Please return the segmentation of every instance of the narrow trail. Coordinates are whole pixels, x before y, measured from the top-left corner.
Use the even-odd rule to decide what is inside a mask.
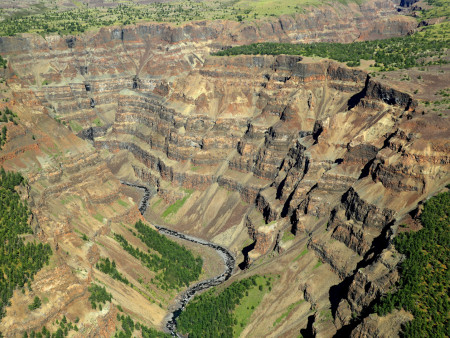
[[[224,261],[224,273],[206,280],[201,281],[195,284],[177,296],[174,308],[175,308],[166,318],[165,326],[168,332],[169,332],[176,337],[181,337],[181,335],[177,333],[176,320],[180,315],[190,300],[194,297],[196,293],[221,284],[230,278],[233,272],[235,265],[235,259],[231,253],[225,248],[221,246],[193,236],[188,235],[154,224],[155,228],[161,233],[170,236],[175,237],[214,249]],[[139,211],[143,216],[147,208],[150,197],[150,191],[147,187],[129,182],[122,181],[120,183],[133,187],[144,190],[144,195],[139,205]]]

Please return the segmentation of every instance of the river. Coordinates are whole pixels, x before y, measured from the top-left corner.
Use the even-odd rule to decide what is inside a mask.
[[[228,280],[231,276],[235,266],[235,260],[233,256],[226,248],[199,238],[184,234],[158,225],[154,225],[159,232],[169,236],[176,237],[180,239],[192,242],[200,245],[207,246],[214,249],[219,255],[223,259],[225,268],[223,273],[212,278],[198,282],[177,296],[176,306],[174,311],[166,317],[166,328],[174,337],[182,337],[177,333],[176,320],[180,315],[190,300],[199,292],[220,284]],[[143,190],[144,190],[144,195],[139,205],[139,211],[143,216],[147,208],[150,197],[150,191],[147,187],[129,182],[122,181],[120,183]]]

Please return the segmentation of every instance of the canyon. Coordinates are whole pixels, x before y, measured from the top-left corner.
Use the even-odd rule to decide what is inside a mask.
[[[122,249],[112,236],[118,233],[143,251],[147,250],[127,227],[140,219],[226,248],[236,260],[236,267],[226,284],[256,274],[277,276],[278,281],[254,312],[240,336],[259,337],[330,336],[397,336],[401,325],[413,317],[402,309],[383,317],[370,312],[375,301],[395,287],[402,258],[394,248],[393,237],[407,227],[415,229],[423,201],[443,190],[450,181],[449,121],[424,105],[423,93],[417,93],[415,85],[373,76],[364,70],[319,57],[287,56],[214,56],[210,53],[236,45],[266,41],[285,42],[346,42],[402,36],[412,32],[418,24],[410,17],[399,15],[394,1],[380,0],[357,4],[315,7],[306,13],[253,22],[205,21],[176,25],[165,23],[141,23],[136,25],[105,27],[76,36],[42,36],[31,34],[0,38],[0,53],[8,59],[7,68],[0,71],[6,81],[0,87],[4,94],[0,108],[9,107],[19,116],[19,124],[8,123],[8,141],[0,154],[0,166],[22,172],[30,184],[26,194],[33,214],[32,225],[38,239],[53,246],[52,262],[34,277],[32,292],[15,292],[0,329],[5,336],[17,336],[53,323],[64,314],[69,320],[79,319],[79,336],[112,336],[116,330],[119,306],[136,320],[163,331],[178,293],[186,290],[162,290],[151,283],[155,275]],[[205,260],[202,281],[224,273],[222,258],[211,248],[185,244]],[[87,287],[95,280],[112,292],[113,302],[99,310],[90,310]],[[110,257],[135,287],[126,286],[95,269],[99,257]],[[430,66],[426,85],[436,91],[449,87],[440,72],[448,73],[450,65]],[[46,299],[41,309],[30,314],[25,305],[35,293]],[[277,322],[286,309],[302,300],[284,319]],[[139,205],[143,195],[148,208]]]

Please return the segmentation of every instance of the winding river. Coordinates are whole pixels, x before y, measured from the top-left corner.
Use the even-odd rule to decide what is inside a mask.
[[[141,200],[138,208],[142,216],[145,212],[148,206],[148,203],[151,196],[152,196],[151,191],[150,189],[144,186],[124,181],[121,180],[120,182],[125,185],[139,189],[144,190],[144,194]]]
[[[159,232],[169,236],[175,237],[214,249],[219,255],[223,259],[225,268],[223,273],[212,278],[198,282],[180,294],[177,298],[175,309],[166,319],[166,328],[174,337],[181,337],[176,330],[176,320],[182,312],[190,300],[199,292],[220,284],[227,280],[231,277],[235,264],[235,260],[232,254],[225,248],[219,245],[209,242],[205,240],[188,235],[172,230],[166,228],[158,225],[154,225]],[[150,189],[144,186],[128,182],[122,181],[120,183],[143,190],[144,190],[144,195],[139,205],[139,211],[143,216],[148,206],[148,202],[150,198]]]

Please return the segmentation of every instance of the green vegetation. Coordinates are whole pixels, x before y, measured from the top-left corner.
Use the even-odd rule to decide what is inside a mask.
[[[106,291],[106,288],[95,284],[90,284],[92,285],[88,287],[88,291],[92,294],[89,296],[89,300],[93,309],[97,309],[97,302],[99,305],[99,309],[102,310],[102,305],[100,304],[104,304],[108,301],[110,302],[112,299],[112,295]]]
[[[130,2],[106,2],[104,7],[90,8],[81,4],[76,9],[68,8],[45,8],[45,3],[36,11],[29,10],[18,13],[6,8],[0,14],[4,19],[0,28],[0,35],[13,35],[19,33],[34,32],[43,35],[53,33],[62,35],[83,33],[88,30],[105,26],[134,24],[138,22],[149,21],[181,23],[196,20],[209,20],[226,19],[238,21],[251,20],[288,14],[302,13],[306,6],[316,6],[322,4],[322,0],[284,0],[282,5],[276,0],[236,0],[202,1],[178,0],[163,2],[150,2],[143,5]],[[337,0],[342,3],[356,2],[360,4],[361,0]]]
[[[32,311],[40,307],[42,303],[41,302],[40,298],[37,296],[35,296],[35,297],[32,304],[28,305],[29,310]]]
[[[270,282],[268,279],[265,287],[260,282],[266,278],[253,276],[233,283],[219,293],[214,288],[194,298],[186,307],[177,320],[177,326],[179,331],[184,334],[188,333],[190,337],[228,337],[235,336],[242,331],[248,317],[253,311],[250,306],[256,307],[259,303],[266,288],[270,288]],[[251,301],[251,292],[253,297],[256,293],[259,300]],[[250,305],[249,311],[243,311]],[[244,303],[248,305],[243,308]],[[237,324],[241,328],[236,328]]]
[[[13,8],[4,8],[0,13],[0,19],[3,23],[0,27],[0,36],[34,32],[43,35],[55,33],[60,35],[77,34],[101,27],[115,25],[125,25],[148,21],[180,23],[196,20],[217,20],[224,19],[238,21],[248,21],[270,17],[277,17],[284,14],[293,15],[297,13],[303,13],[306,7],[319,6],[328,3],[321,0],[284,0],[282,4],[277,0],[237,0],[199,1],[181,0],[140,4],[129,2],[106,1],[105,6],[92,8],[92,5],[85,5],[75,0],[71,1],[77,5],[77,9],[62,6],[47,8],[45,1],[31,6],[27,9],[18,11]],[[416,12],[419,20],[449,16],[449,9],[448,0],[427,0],[433,8]],[[342,4],[354,3],[361,4],[364,0],[336,0],[327,2],[334,6],[336,1]],[[5,67],[6,63],[0,59],[0,66]]]
[[[89,241],[89,240],[88,236],[77,229],[74,229],[74,231],[80,235],[84,242],[85,241]]]
[[[273,324],[273,327],[275,327],[283,320],[299,305],[305,301],[302,299],[288,306],[288,307],[284,313],[279,317],[277,318]]]
[[[67,125],[67,123],[64,119],[63,121],[60,116],[56,114],[54,114],[53,117],[56,122],[60,124]]]
[[[1,151],[3,147],[6,143],[7,133],[7,127],[5,126],[3,126],[1,131],[0,138],[0,149]]]
[[[120,199],[116,202],[118,202],[118,204],[124,207],[128,207],[128,204],[124,201]]]
[[[436,106],[447,105],[447,109],[450,109],[450,88],[445,88],[435,93],[435,95],[439,95],[443,98],[441,100],[437,100],[433,102],[433,105]],[[439,109],[442,109],[444,107],[439,107]],[[435,109],[432,110],[436,110],[436,107]]]
[[[7,65],[7,60],[0,55],[0,68],[6,69]]]
[[[81,125],[75,121],[73,120],[69,122],[69,125],[72,131],[76,133],[80,132],[83,129]]]
[[[95,118],[93,121],[93,123],[97,126],[101,126],[103,125],[102,121],[98,118]]]
[[[0,270],[0,319],[5,315],[4,308],[8,305],[13,292],[17,288],[23,288],[27,282],[29,289],[35,274],[46,264],[48,264],[51,253],[50,245],[33,242],[24,243],[23,234],[32,234],[33,232],[28,223],[31,213],[28,208],[26,201],[22,201],[15,189],[15,186],[24,185],[24,179],[20,173],[7,172],[1,167],[0,172]]]
[[[104,219],[103,215],[99,214],[101,213],[96,213],[93,217],[98,221],[102,223],[103,223],[103,217]]]
[[[450,16],[450,5],[449,0],[426,0],[426,1],[429,5],[434,6],[430,9],[416,11],[416,16],[418,21],[422,21],[422,20],[434,18],[445,17],[448,19]]]
[[[109,259],[110,258],[103,259],[105,258],[100,258],[99,262],[97,262],[96,267],[98,269],[102,272],[111,276],[112,278],[124,283],[124,284],[128,285],[130,284],[126,277],[125,277],[117,270],[115,261],[113,259],[112,263]]]
[[[13,118],[17,118],[17,115],[13,112],[7,107],[6,107],[4,112],[0,111],[0,122],[8,123],[9,122],[13,122],[14,126],[18,124],[16,120]],[[7,129],[6,125],[3,125],[0,135],[0,150],[2,150],[2,147],[6,144],[7,134]]]
[[[164,333],[148,327],[140,323],[134,323],[133,319],[129,316],[122,315],[117,313],[117,319],[121,324],[122,330],[117,331],[114,336],[118,338],[129,338],[137,336],[132,333],[139,330],[143,338],[167,338],[172,337],[170,334]]]
[[[256,308],[260,303],[263,297],[271,288],[271,277],[268,279],[262,276],[256,276],[256,285],[253,285],[249,290],[245,292],[245,296],[240,300],[240,304],[237,305],[234,310],[234,315],[237,323],[233,327],[233,337],[239,337],[241,332],[246,326],[252,314]]]
[[[261,223],[263,226],[270,226],[276,223],[278,221],[274,220],[268,223],[266,223],[266,221],[263,216]]]
[[[298,260],[302,257],[308,253],[308,249],[306,247],[299,255],[295,257],[294,262]]]
[[[157,201],[152,204],[152,209],[156,208],[163,200],[162,198],[159,198]]]
[[[305,7],[310,6],[318,6],[324,4],[324,2],[320,0],[284,0],[281,4],[279,0],[261,0],[257,1],[253,0],[240,0],[235,3],[241,10],[237,17],[238,21],[254,18],[258,18],[266,16],[279,16],[285,14],[302,13]],[[336,0],[342,4],[355,3],[361,4],[363,0]]]
[[[150,249],[148,254],[130,245],[126,239],[121,235],[115,233],[115,238],[128,253],[139,259],[150,269],[158,273],[153,281],[155,283],[166,290],[177,288],[190,285],[189,283],[198,279],[202,270],[203,260],[199,257],[195,258],[193,254],[183,246],[182,246],[160,234],[140,221],[135,224],[135,227],[138,232],[137,237]]]
[[[450,88],[447,88],[443,89],[435,93],[436,95],[440,95],[444,97],[450,97]]]
[[[295,239],[295,235],[289,230],[285,230],[282,237],[282,242],[285,242]]]
[[[319,260],[315,265],[313,268],[313,270],[321,266],[323,263]]]
[[[400,233],[395,239],[394,243],[397,250],[407,257],[401,264],[400,277],[396,292],[392,293],[381,299],[379,303],[375,305],[374,310],[380,315],[384,315],[390,312],[395,308],[403,308],[414,315],[414,319],[403,326],[403,337],[445,337],[450,335],[450,313],[449,292],[450,280],[448,270],[450,262],[450,240],[449,225],[450,203],[450,192],[444,192],[428,200],[421,215],[422,229],[416,232]]]
[[[186,189],[185,191],[187,194],[182,198],[178,200],[167,208],[164,212],[163,211],[162,217],[165,218],[173,214],[176,214],[181,207],[183,206],[186,201],[191,195],[193,192],[193,190]]]
[[[320,322],[331,321],[333,320],[333,317],[331,309],[327,309],[320,311],[319,316],[319,318]]]
[[[25,332],[23,335],[24,338],[45,338],[43,337],[50,338],[61,338],[66,337],[68,336],[70,331],[73,331],[78,332],[78,328],[77,325],[67,320],[67,319],[64,315],[60,322],[59,323],[57,331],[52,333],[44,326],[41,331],[35,332],[36,331],[32,331],[29,333]],[[57,325],[58,324],[58,320],[56,320]]]
[[[241,55],[278,55],[283,54],[309,56],[316,56],[333,59],[341,62],[345,62],[350,66],[360,66],[360,59],[369,60],[375,60],[375,66],[380,67],[380,71],[384,71],[436,64],[443,64],[448,62],[442,57],[444,52],[450,44],[450,22],[443,23],[426,27],[421,31],[408,36],[383,40],[379,40],[359,42],[354,42],[349,44],[333,43],[294,44],[286,43],[257,43],[249,45],[235,47],[215,53],[214,55],[220,56]]]

